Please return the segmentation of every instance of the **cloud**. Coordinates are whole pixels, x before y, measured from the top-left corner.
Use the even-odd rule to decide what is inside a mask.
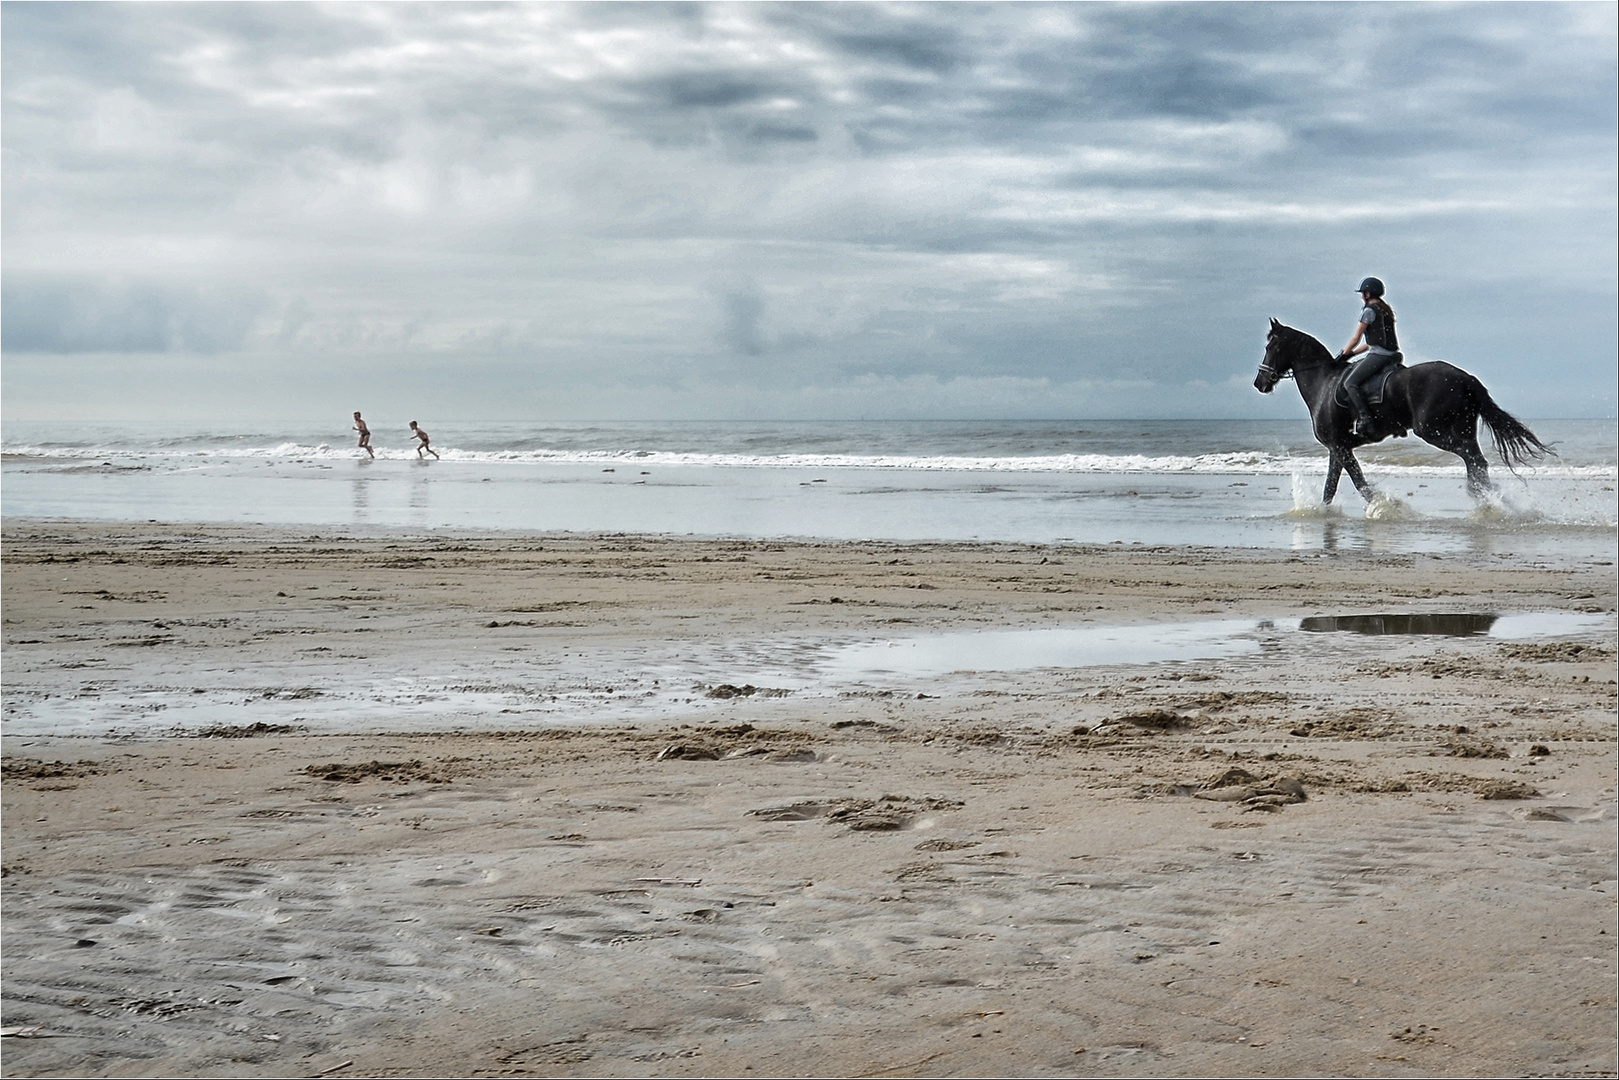
[[[0,347],[9,352],[57,354],[90,353],[138,354],[176,352],[213,355],[241,348],[268,301],[263,295],[139,283],[119,284],[80,281],[55,283],[27,281],[3,286],[4,321],[0,325]]]
[[[762,355],[767,348],[762,326],[765,310],[764,297],[754,288],[727,292],[723,299],[724,315],[721,339],[728,348],[745,356],[754,357]]]
[[[1498,339],[1521,351],[1506,388],[1569,384],[1567,408],[1609,407],[1613,390],[1579,383],[1612,357],[1615,13],[1607,5],[1025,4],[354,5],[9,5],[2,9],[6,370],[31,355],[196,356],[240,376],[245,402],[266,364],[353,366],[409,357],[468,371],[467,400],[516,409],[499,375],[515,363],[577,387],[598,409],[692,408],[706,385],[767,407],[862,409],[859,400],[951,403],[937,393],[884,397],[894,378],[954,385],[1151,383],[1141,409],[1185,408],[1250,356],[1270,314],[1335,338],[1353,316],[1343,282],[1384,275],[1416,339],[1485,355]],[[623,389],[646,371],[695,395],[647,399]],[[1099,408],[1097,396],[1033,394],[1017,400]],[[152,361],[154,394],[184,392],[163,381],[185,366]],[[1536,312],[1551,302],[1565,315],[1553,335]]]

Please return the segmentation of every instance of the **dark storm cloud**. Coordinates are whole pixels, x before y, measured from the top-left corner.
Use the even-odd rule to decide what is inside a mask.
[[[959,13],[967,18],[951,18],[944,12],[924,6],[901,7],[860,4],[827,4],[823,5],[776,5],[767,16],[778,26],[806,34],[810,39],[849,58],[864,59],[933,74],[945,74],[970,62],[975,51],[964,27],[971,21],[990,17],[993,9],[983,5],[971,5]]]
[[[761,413],[1258,411],[1246,386],[1267,315],[1339,338],[1353,315],[1347,286],[1369,271],[1389,278],[1417,353],[1459,358],[1544,400],[1590,405],[1582,373],[1610,366],[1614,300],[1614,17],[1611,5],[1225,4],[258,4],[6,4],[2,12],[6,367],[68,353],[199,354],[318,383],[343,362],[397,356],[507,374],[466,379],[468,408],[649,408],[626,388],[653,371],[671,388],[651,409],[700,414],[716,396]],[[514,394],[512,365],[526,368],[563,398]]]

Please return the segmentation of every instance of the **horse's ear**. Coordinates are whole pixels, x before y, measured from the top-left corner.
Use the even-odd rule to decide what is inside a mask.
[[[1281,325],[1276,318],[1272,317],[1270,320],[1271,327],[1274,329],[1279,327]]]

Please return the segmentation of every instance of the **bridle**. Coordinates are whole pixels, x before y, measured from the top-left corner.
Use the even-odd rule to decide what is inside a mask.
[[[1280,381],[1294,378],[1294,371],[1291,369],[1284,373],[1278,373],[1269,363],[1268,356],[1262,360],[1260,367],[1260,371],[1272,378],[1273,382],[1280,382]]]
[[[1270,351],[1268,347],[1266,353],[1260,364],[1260,371],[1268,375],[1276,382],[1294,378],[1296,372],[1330,365],[1337,358],[1330,358],[1323,362],[1306,364],[1294,361],[1288,371],[1279,373],[1270,363]]]
[[[1259,370],[1273,379],[1273,383],[1294,378],[1294,369],[1292,368],[1285,372],[1279,372],[1270,365],[1270,350],[1268,347],[1266,353],[1262,359]]]

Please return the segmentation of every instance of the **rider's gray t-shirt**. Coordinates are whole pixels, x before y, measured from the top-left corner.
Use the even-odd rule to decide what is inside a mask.
[[[1359,317],[1359,322],[1369,327],[1376,325],[1380,317],[1379,312],[1367,305]],[[1375,354],[1387,356],[1396,355],[1394,351],[1373,344],[1368,340],[1368,351]]]

